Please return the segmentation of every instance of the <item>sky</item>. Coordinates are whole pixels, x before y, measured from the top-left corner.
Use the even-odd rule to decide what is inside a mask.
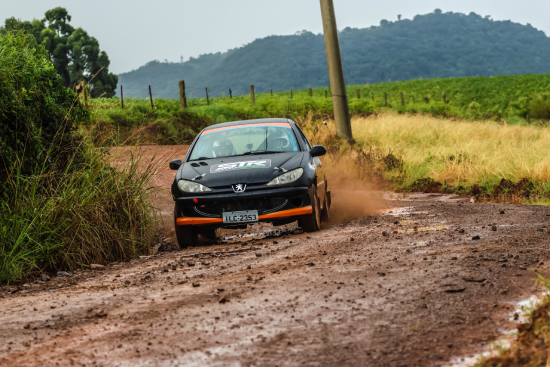
[[[256,39],[272,35],[289,35],[305,29],[319,34],[322,30],[319,0],[154,0],[85,0],[0,0],[0,21],[11,16],[23,20],[42,19],[47,10],[60,6],[66,8],[72,17],[71,25],[76,28],[80,26],[99,41],[101,49],[107,52],[111,61],[110,72],[121,73],[133,70],[152,60],[179,62],[183,56],[184,61],[201,54],[220,52],[247,44]],[[382,19],[394,21],[400,13],[404,19],[412,19],[415,15],[429,13],[438,8],[445,12],[476,13],[483,16],[489,15],[495,20],[509,20],[523,24],[528,23],[550,35],[550,0],[378,0],[334,0],[338,28],[364,28],[379,24]]]

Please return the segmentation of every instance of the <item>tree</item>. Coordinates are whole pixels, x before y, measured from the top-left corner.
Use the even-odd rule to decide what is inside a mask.
[[[66,87],[74,87],[82,81],[90,83],[90,93],[93,98],[102,96],[111,97],[115,95],[115,90],[118,83],[118,76],[108,72],[110,62],[107,54],[100,50],[99,43],[94,37],[89,36],[87,32],[80,28],[75,29],[70,25],[71,17],[65,8],[59,7],[46,11],[44,20],[22,21],[12,18],[6,19],[4,28],[0,28],[0,33],[16,30],[22,30],[33,35],[38,44],[42,45],[49,52],[50,58],[58,74],[62,77],[63,83]]]
[[[400,13],[398,16],[398,20],[400,21],[402,17],[402,16]]]
[[[50,56],[43,46],[38,45],[34,37],[24,30],[20,29],[0,33],[0,115],[0,171],[0,185],[5,177],[16,169],[23,174],[40,174],[42,169],[61,164],[66,156],[72,154],[78,144],[73,144],[72,130],[74,125],[88,120],[89,112],[85,110],[74,92],[64,86],[61,78],[50,61]]]

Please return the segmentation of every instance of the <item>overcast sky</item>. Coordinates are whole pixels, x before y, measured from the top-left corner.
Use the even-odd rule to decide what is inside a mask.
[[[319,0],[147,0],[102,0],[88,1],[76,0],[0,0],[0,20],[13,16],[23,20],[42,19],[46,10],[59,6],[66,7],[72,17],[73,27],[81,27],[98,40],[102,49],[108,53],[111,61],[110,72],[120,73],[132,70],[154,59],[160,60],[177,61],[201,54],[223,51],[244,45],[256,39],[271,35],[288,35],[304,29],[319,34],[322,29]],[[396,20],[399,13],[405,18],[412,19],[415,15],[428,13],[439,7],[445,12],[449,11],[466,13],[475,12],[483,16],[489,15],[496,20],[510,20],[523,24],[530,23],[550,36],[550,0],[402,0],[334,0],[339,30],[348,27],[362,28],[379,24],[381,19]]]

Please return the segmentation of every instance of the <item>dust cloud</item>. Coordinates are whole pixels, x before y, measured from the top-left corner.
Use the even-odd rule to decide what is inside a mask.
[[[377,189],[380,189],[380,184],[375,182],[369,177],[364,175],[364,167],[349,159],[343,158],[338,159],[327,157],[323,165],[324,171],[326,175],[331,196],[331,207],[329,213],[329,225],[340,224],[358,218],[374,215],[384,207],[382,201],[377,195]]]

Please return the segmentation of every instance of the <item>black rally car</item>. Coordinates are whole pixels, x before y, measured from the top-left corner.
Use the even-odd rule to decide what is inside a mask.
[[[325,147],[311,145],[299,127],[290,119],[261,119],[218,124],[207,127],[194,140],[183,163],[180,159],[170,162],[170,168],[178,171],[171,189],[175,201],[174,216],[178,244],[183,248],[197,243],[198,234],[214,238],[217,227],[240,229],[257,222],[269,222],[275,225],[284,225],[297,220],[304,231],[311,232],[319,229],[322,218],[327,218],[331,200],[327,182],[319,157],[326,153]]]

